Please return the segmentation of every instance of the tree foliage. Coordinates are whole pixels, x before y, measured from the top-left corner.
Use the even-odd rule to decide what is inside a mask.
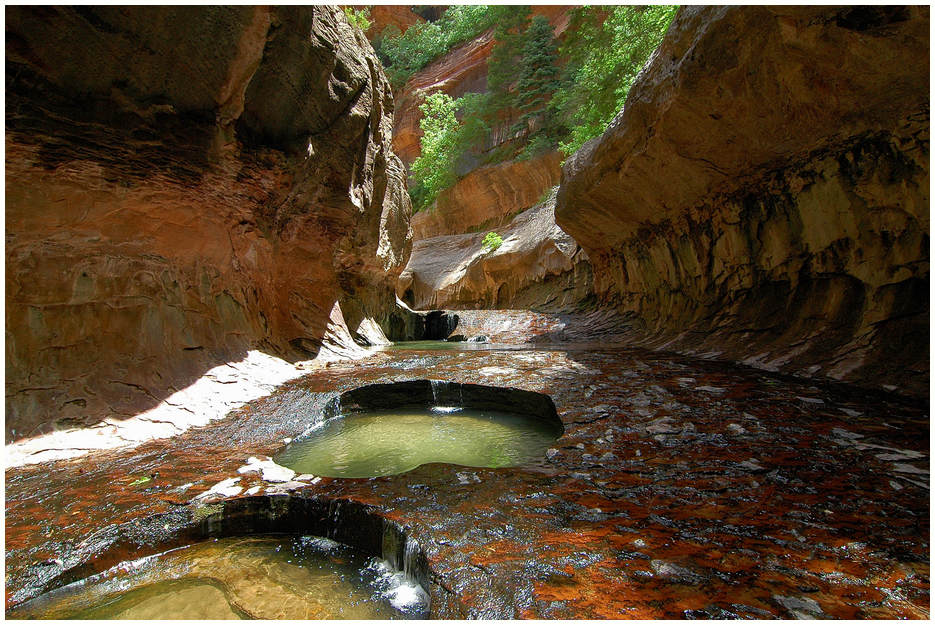
[[[467,94],[461,98],[453,99],[443,92],[437,91],[427,97],[420,107],[423,115],[420,125],[423,135],[421,142],[421,155],[412,163],[411,170],[410,192],[415,210],[420,210],[433,203],[440,191],[453,185],[457,180],[457,170],[459,162],[474,146],[482,142],[489,129],[481,116],[476,112],[483,106],[484,98],[481,94]]]
[[[554,96],[554,106],[570,128],[570,136],[561,143],[562,152],[572,154],[586,141],[601,134],[621,109],[636,77],[662,39],[677,10],[677,6],[652,5],[645,6],[582,7],[575,9],[560,54],[567,59],[567,80]]]
[[[556,147],[559,131],[553,112],[549,106],[552,95],[560,88],[560,81],[556,46],[551,25],[544,16],[536,15],[525,32],[520,65],[519,79],[515,87],[514,106],[522,115],[514,130],[521,132],[526,140],[526,146],[520,157],[533,156],[547,151]]]
[[[414,24],[401,34],[398,28],[392,25],[388,26],[383,31],[378,53],[394,88],[400,88],[411,75],[458,44],[473,38],[494,25],[501,19],[507,17],[514,7],[503,5],[452,5],[444,12],[438,21]]]
[[[356,10],[348,6],[343,9],[346,20],[348,23],[359,28],[363,31],[367,31],[371,26],[369,9],[365,8],[360,10]]]
[[[392,27],[385,28],[380,52],[395,87],[401,86],[410,75],[458,43],[473,38],[493,25],[495,43],[488,61],[487,92],[454,99],[442,92],[431,93],[420,108],[424,116],[420,124],[423,133],[421,155],[411,166],[410,191],[416,211],[431,205],[442,190],[454,185],[459,175],[477,165],[512,158],[526,158],[560,147],[566,155],[575,151],[586,141],[601,134],[623,106],[632,83],[661,40],[675,14],[676,6],[581,6],[572,11],[572,22],[558,51],[550,23],[543,15],[530,18],[531,10],[525,6],[452,6],[437,21],[414,25],[403,35],[393,34]],[[490,146],[490,128],[509,129],[514,139],[497,146]]]

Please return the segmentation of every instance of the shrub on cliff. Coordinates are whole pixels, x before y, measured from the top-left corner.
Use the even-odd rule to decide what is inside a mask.
[[[421,141],[421,154],[411,165],[410,193],[415,211],[423,209],[432,203],[440,191],[453,185],[457,180],[456,169],[459,161],[471,148],[482,140],[489,130],[481,116],[477,114],[477,108],[482,105],[483,97],[479,94],[468,94],[456,100],[443,92],[439,91],[428,96],[420,107],[423,114],[420,124],[423,134]],[[458,119],[457,112],[461,112],[463,121]]]
[[[498,233],[490,231],[486,234],[482,242],[482,247],[489,253],[499,248],[503,242],[502,237]]]

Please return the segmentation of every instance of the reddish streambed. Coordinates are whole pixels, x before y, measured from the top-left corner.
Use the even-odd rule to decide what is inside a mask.
[[[433,617],[538,618],[830,617],[839,618],[928,618],[929,594],[928,412],[925,404],[841,386],[804,382],[742,367],[634,349],[378,353],[364,362],[334,364],[290,383],[219,422],[127,451],[95,453],[80,459],[8,469],[6,476],[6,608],[57,584],[184,541],[187,529],[206,521],[190,500],[224,479],[237,477],[243,492],[259,485],[258,494],[356,504],[397,525],[425,551]],[[366,384],[426,378],[514,387],[550,395],[566,431],[540,461],[519,468],[489,469],[430,464],[401,475],[369,479],[322,479],[312,484],[268,485],[256,473],[238,474],[249,456],[270,456],[307,427],[311,415],[339,393]]]

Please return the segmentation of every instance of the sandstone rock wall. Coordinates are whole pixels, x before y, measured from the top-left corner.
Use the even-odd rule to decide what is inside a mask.
[[[313,357],[340,329],[327,327],[337,302],[345,304],[347,324],[355,331],[369,317],[384,321],[394,313],[394,281],[410,255],[409,204],[402,165],[391,150],[392,92],[368,43],[331,8],[181,7],[12,7],[7,10],[6,137],[6,440],[47,430],[133,414],[190,383],[208,367],[240,357],[252,346],[295,359]]]
[[[557,223],[580,243],[592,260],[597,293],[632,317],[648,344],[736,359],[764,368],[843,379],[919,394],[928,394],[929,187],[929,9],[925,7],[689,7],[681,9],[664,41],[633,86],[625,106],[603,136],[587,144],[565,164],[556,211]]]
[[[485,233],[436,236],[415,241],[410,261],[400,277],[397,287],[397,295],[414,309],[470,309],[474,308],[529,309],[540,311],[561,311],[573,309],[589,295],[591,286],[590,266],[586,255],[572,239],[554,224],[554,194],[550,199],[519,214],[504,227],[498,230],[504,242],[498,249],[489,252],[481,245]]]
[[[375,5],[367,7],[367,5],[353,5],[357,10],[369,8],[371,25],[366,34],[370,41],[381,35],[387,26],[392,25],[398,28],[402,34],[411,26],[426,21],[421,16],[415,13],[411,5]]]
[[[508,222],[513,216],[537,203],[548,190],[559,183],[561,155],[556,151],[531,159],[505,162],[478,168],[463,177],[452,187],[441,192],[434,206],[414,214],[412,220],[413,239],[418,240],[449,234],[459,234],[487,229],[494,229]]]

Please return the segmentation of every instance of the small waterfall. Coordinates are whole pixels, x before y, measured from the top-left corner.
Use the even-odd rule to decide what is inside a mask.
[[[403,572],[407,579],[417,580],[417,557],[420,552],[420,547],[417,541],[406,538],[403,554]]]
[[[427,576],[425,560],[421,556],[421,547],[417,541],[406,536],[397,526],[384,522],[382,546],[382,558],[388,562],[396,571],[402,573],[407,580],[414,584],[421,585],[426,583]]]
[[[411,613],[428,615],[430,599],[426,590],[428,586],[428,567],[418,542],[408,537],[396,526],[384,521],[383,531],[382,554],[386,575],[384,579],[388,581],[388,586],[384,592],[394,606]]]
[[[331,522],[328,531],[328,538],[336,539],[339,529],[339,524],[341,508],[341,502],[333,500],[329,502],[328,509],[328,518]]]
[[[439,395],[440,391],[445,383],[444,381],[438,380],[429,380],[429,381],[433,399],[433,406],[439,406]]]
[[[461,393],[461,385],[458,385],[459,395],[459,400],[457,405],[443,405],[445,399],[445,395],[451,395],[445,392],[451,389],[449,383],[441,380],[429,380],[430,385],[432,392],[432,404],[431,411],[439,413],[452,413],[460,410],[463,403]]]

